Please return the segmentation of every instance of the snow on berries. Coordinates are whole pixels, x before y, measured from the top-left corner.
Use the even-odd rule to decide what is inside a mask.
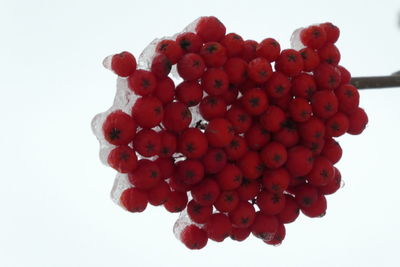
[[[167,212],[181,213],[174,227],[175,236],[189,249],[202,249],[209,241],[222,242],[227,238],[243,242],[250,234],[267,244],[278,245],[286,238],[287,225],[295,221],[301,213],[311,218],[324,216],[327,209],[327,197],[341,188],[342,175],[334,165],[342,158],[342,148],[336,139],[346,133],[357,135],[362,133],[368,122],[367,113],[359,106],[360,96],[357,88],[350,84],[351,75],[347,69],[340,65],[341,54],[336,43],[340,33],[339,28],[328,22],[296,30],[291,38],[292,48],[283,48],[278,41],[270,37],[259,41],[249,40],[235,32],[227,32],[225,25],[214,16],[199,18],[175,36],[154,40],[137,59],[127,51],[107,57],[103,62],[104,66],[118,75],[117,90],[113,106],[106,112],[98,114],[92,121],[93,130],[100,143],[100,156],[103,162],[118,172],[112,192],[112,199],[125,210],[134,213],[144,212],[150,205],[163,207]]]

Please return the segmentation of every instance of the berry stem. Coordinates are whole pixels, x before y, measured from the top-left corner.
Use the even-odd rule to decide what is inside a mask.
[[[400,87],[400,71],[388,76],[382,76],[360,77],[353,77],[350,82],[353,85],[359,89],[368,89],[385,88],[396,87]]]

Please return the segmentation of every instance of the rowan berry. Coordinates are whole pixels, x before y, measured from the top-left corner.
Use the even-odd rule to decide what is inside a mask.
[[[241,200],[237,205],[235,209],[229,212],[229,217],[232,223],[232,225],[236,228],[241,228],[241,229],[250,227],[253,224],[256,214],[255,208],[249,202]]]
[[[321,155],[328,159],[333,164],[337,163],[340,159],[342,156],[342,149],[337,141],[336,141],[332,138],[330,138],[326,140],[326,141],[321,152]]]
[[[125,145],[131,142],[136,134],[137,126],[135,120],[131,119],[133,118],[121,110],[116,110],[108,115],[105,120],[102,126],[102,130],[105,140],[109,143],[113,145]]]
[[[229,82],[235,85],[238,85],[242,83],[246,80],[247,76],[247,69],[248,67],[247,62],[240,58],[236,57],[227,60],[223,67],[229,78]]]
[[[197,81],[185,81],[181,83],[176,87],[176,97],[178,101],[187,105],[188,107],[195,106],[201,102],[203,95],[203,91],[201,86],[200,85]]]
[[[287,224],[295,221],[299,215],[300,209],[294,197],[288,194],[285,194],[285,205],[281,212],[277,215],[277,217],[281,223]]]
[[[164,114],[164,109],[162,104],[160,100],[153,96],[143,96],[145,97],[138,98],[132,108],[131,112],[132,116],[139,126],[143,128],[152,128],[160,124]]]
[[[349,117],[349,128],[347,132],[350,134],[355,135],[361,134],[364,130],[366,127],[368,123],[368,117],[364,110],[363,109],[358,107]]]
[[[214,204],[215,208],[220,212],[230,212],[236,208],[239,203],[239,197],[237,192],[235,191],[222,191],[217,199]]]
[[[265,87],[266,93],[267,93],[269,97],[278,98],[288,94],[289,91],[291,86],[291,83],[288,77],[282,73],[278,71],[277,72],[273,72],[269,80],[266,82]]]
[[[313,76],[310,75],[305,73],[301,73],[301,74],[297,76],[292,79],[291,88],[291,93],[296,97],[301,97],[310,100],[313,95],[317,90],[317,87],[315,82]]]
[[[187,193],[186,192],[172,191],[169,195],[168,200],[163,204],[166,210],[172,213],[179,212],[180,212],[185,209],[186,206],[188,201]]]
[[[172,79],[168,77],[165,77],[165,78],[158,81],[157,84],[156,88],[153,94],[153,95],[161,101],[164,105],[169,103],[173,101],[175,93],[175,85]]]
[[[318,197],[318,190],[313,186],[308,184],[304,184],[297,187],[296,186],[295,193],[295,199],[300,208],[305,208],[310,207],[317,201]]]
[[[199,224],[203,224],[207,222],[212,213],[213,209],[213,205],[202,205],[198,204],[195,200],[192,199],[188,204],[187,207],[187,211],[188,215],[192,221]]]
[[[307,72],[313,71],[320,63],[320,59],[318,54],[314,49],[307,47],[305,48],[304,48],[299,51],[302,57],[304,66],[303,70]]]
[[[317,200],[316,200],[314,204],[308,207],[302,207],[301,210],[303,214],[307,216],[312,218],[319,217],[323,217],[326,213],[327,206],[327,202],[325,196],[323,195],[319,195]]]
[[[135,57],[130,53],[126,51],[125,51],[118,54],[113,55],[112,58],[111,64],[111,68],[118,76],[123,77],[127,77],[134,73],[136,71],[136,67],[137,65]]]
[[[262,57],[266,59],[270,62],[272,62],[276,60],[280,53],[280,46],[278,42],[275,39],[271,38],[266,38],[257,45],[256,49],[256,53],[258,57]]]
[[[215,174],[221,171],[225,166],[227,162],[227,156],[223,149],[216,148],[209,148],[206,153],[202,159],[202,162],[204,166],[205,172],[209,174]]]
[[[257,212],[253,223],[250,228],[252,232],[253,235],[260,239],[268,241],[273,239],[274,236],[278,229],[278,225],[279,223],[276,217],[272,216],[266,215],[260,212]]]
[[[271,137],[270,133],[264,128],[259,124],[253,124],[253,125],[244,135],[245,138],[250,149],[255,150],[259,150],[263,147],[270,141]]]
[[[177,70],[180,76],[185,80],[196,80],[200,78],[203,74],[205,70],[205,63],[201,56],[197,54],[193,53],[188,53],[183,56],[179,61],[177,65]]]
[[[141,96],[145,96],[153,93],[157,85],[157,81],[155,75],[149,71],[143,70],[136,70],[133,74],[128,77],[128,85],[131,90],[136,94]]]
[[[158,133],[151,129],[141,129],[136,135],[133,141],[133,148],[141,155],[145,157],[151,157],[156,155],[160,152],[161,146],[161,139]]]
[[[228,216],[222,213],[215,213],[210,216],[210,217],[208,221],[205,225],[205,229],[207,233],[209,239],[211,239],[217,242],[221,242],[227,237],[229,237],[232,231],[232,226]]]
[[[313,75],[317,85],[319,89],[333,90],[337,88],[341,83],[341,74],[340,70],[336,67],[330,64],[324,63],[322,63],[314,70]]]
[[[202,45],[202,41],[200,39],[198,35],[192,32],[186,32],[179,34],[176,39],[176,41],[180,46],[183,51],[187,53],[198,53]]]
[[[309,173],[311,170],[313,166],[313,156],[311,150],[303,146],[299,145],[291,148],[288,150],[287,161],[285,165],[287,169],[292,176],[303,176]]]
[[[281,194],[288,188],[290,180],[290,175],[288,171],[284,168],[277,168],[277,169],[265,171],[264,176],[263,174],[262,182],[266,190],[273,193]]]
[[[262,160],[266,167],[271,169],[275,169],[281,167],[286,162],[287,158],[287,151],[285,147],[281,144],[277,142],[273,141],[265,145],[262,150],[260,154]]]
[[[127,210],[131,212],[142,212],[146,209],[148,202],[148,200],[146,192],[140,189],[136,188],[128,188],[123,191],[120,197],[120,204]]]
[[[210,68],[213,67],[215,68],[222,67],[225,63],[227,59],[226,49],[220,43],[216,42],[208,42],[203,45],[200,51],[200,54],[203,59],[206,66]]]
[[[241,169],[235,165],[230,163],[229,163],[225,165],[225,166],[216,176],[216,181],[218,182],[219,186],[222,190],[232,190],[237,188],[241,185],[243,177],[243,175]]]
[[[320,61],[323,62],[334,65],[338,65],[339,62],[341,57],[340,53],[338,49],[335,45],[331,43],[328,43],[318,50],[318,54],[320,58]]]
[[[129,146],[123,145],[124,146],[119,146],[115,148],[110,152],[108,156],[107,161],[110,166],[116,170],[121,173],[125,173],[132,172],[137,166],[137,157],[135,151],[131,148]]]
[[[219,41],[225,36],[226,30],[225,26],[219,20],[219,19],[213,16],[208,16],[210,17],[201,17],[196,26],[195,30],[197,34],[204,42],[213,41]]]
[[[228,33],[222,38],[221,43],[226,49],[226,50],[228,57],[233,57],[241,55],[243,49],[243,45],[244,43],[243,38],[239,35],[235,33]]]
[[[338,169],[334,167],[335,171],[335,174],[333,179],[326,185],[318,188],[318,191],[323,194],[326,195],[332,194],[336,192],[341,186],[341,174]]]
[[[213,68],[209,68],[203,75],[201,82],[203,89],[207,94],[215,96],[221,95],[227,92],[228,90],[229,84],[229,80],[228,76],[224,70],[222,69]]]
[[[161,180],[157,185],[150,189],[147,192],[149,203],[154,206],[158,206],[164,204],[168,199],[169,195],[171,192],[170,188],[167,182]]]
[[[260,190],[260,184],[257,180],[244,178],[243,179],[241,186],[238,188],[237,187],[237,191],[241,200],[246,201],[254,199]]]
[[[227,107],[227,105],[225,101],[222,97],[223,96],[209,96],[211,95],[204,97],[201,101],[199,105],[199,111],[202,116],[204,119],[209,121],[216,118],[223,117],[226,111]]]
[[[338,100],[336,96],[333,91],[323,90],[321,91],[317,91],[313,96],[311,99],[311,103],[313,114],[318,117],[322,119],[327,119],[333,116],[338,110]]]
[[[205,134],[207,138],[208,142],[211,146],[219,148],[228,146],[233,139],[234,137],[234,130],[232,125],[228,120],[221,118],[217,118],[210,121],[205,130]]]
[[[182,231],[180,235],[180,239],[185,246],[190,249],[201,249],[207,245],[208,239],[206,231],[193,224],[186,226]]]
[[[172,66],[172,64],[167,57],[163,54],[158,54],[153,58],[150,69],[152,74],[159,79],[163,79],[167,77],[171,70]]]
[[[178,102],[172,102],[167,105],[164,110],[164,115],[162,119],[162,123],[166,129],[178,133],[188,128],[189,124],[190,124],[192,119],[192,115],[190,111],[185,104]]]
[[[177,138],[173,133],[166,130],[163,130],[159,132],[160,139],[161,141],[160,150],[158,154],[160,157],[167,158],[172,156],[177,150]]]
[[[204,206],[208,206],[213,204],[216,200],[218,197],[220,193],[220,189],[217,183],[212,179],[208,178],[209,179],[204,179],[198,184],[192,188],[191,193],[194,200],[199,204]]]
[[[327,34],[324,29],[325,28],[315,25],[306,28],[301,31],[300,35],[300,39],[302,43],[306,46],[314,49],[318,49],[320,48],[326,43],[327,39]]]
[[[290,77],[294,77],[300,74],[304,67],[303,59],[302,58],[301,54],[297,51],[293,49],[285,49],[287,50],[283,50],[276,60],[275,65],[275,69]]]
[[[238,241],[240,242],[245,240],[250,234],[250,230],[247,228],[240,228],[232,227],[232,231],[231,236],[230,236],[232,240]]]
[[[130,183],[136,187],[140,189],[149,189],[154,187],[159,183],[161,179],[160,170],[158,166],[155,162],[146,159],[142,159],[138,161],[138,165],[136,169],[132,172],[128,174],[128,178]]]
[[[168,60],[169,60],[171,64],[176,64],[180,59],[183,55],[183,51],[179,44],[176,41],[172,40],[164,39],[166,40],[162,40],[157,44],[156,48],[156,52],[165,55]]]
[[[305,99],[300,97],[296,97],[289,102],[288,110],[291,117],[293,121],[298,122],[304,122],[310,119],[312,114],[312,108],[308,101]]]
[[[322,156],[321,156],[314,158],[313,166],[312,170],[307,174],[307,179],[310,184],[316,186],[324,186],[331,182],[334,177],[334,169],[333,165],[329,160]]]
[[[280,130],[286,118],[285,113],[282,109],[276,106],[272,105],[270,105],[264,114],[261,115],[260,120],[261,125],[268,131],[271,132],[276,132]]]
[[[340,31],[338,27],[333,24],[329,22],[324,23],[320,24],[320,26],[326,33],[327,38],[327,42],[334,43],[338,40],[340,33]]]
[[[239,159],[240,158],[245,154],[248,149],[247,143],[245,139],[242,136],[236,135],[227,147],[223,148],[226,153],[227,157],[230,161],[234,161]]]
[[[243,176],[249,179],[254,179],[252,180],[259,178],[262,174],[265,168],[265,167],[260,157],[259,153],[258,153],[254,151],[247,151],[246,154],[241,157],[237,163],[239,168],[241,169]]]
[[[266,215],[275,215],[282,211],[285,205],[285,198],[283,194],[281,193],[273,193],[266,191],[261,191],[257,196],[257,198],[256,203],[262,213]]]
[[[265,58],[259,57],[252,60],[248,63],[248,74],[251,80],[253,80],[255,83],[260,84],[266,82],[271,76],[273,71],[271,65]]]
[[[336,114],[329,118],[326,122],[326,136],[338,137],[346,133],[349,127],[349,120],[347,116],[343,113],[341,112],[337,112]]]

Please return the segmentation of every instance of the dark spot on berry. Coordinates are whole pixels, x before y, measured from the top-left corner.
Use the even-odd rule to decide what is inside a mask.
[[[206,47],[206,51],[209,53],[212,53],[217,50],[217,46],[213,44],[211,45],[210,45]]]
[[[151,171],[150,176],[150,178],[157,178],[158,176],[158,172],[156,171]]]
[[[186,39],[182,39],[180,43],[181,48],[186,51],[188,50],[188,49],[191,45],[190,41],[189,41]]]
[[[271,198],[272,202],[275,204],[280,202],[281,201],[281,197],[277,194],[273,194]]]
[[[111,140],[115,140],[120,138],[121,131],[119,129],[115,128],[113,128],[109,133],[109,137]]]
[[[249,103],[250,103],[252,107],[258,107],[259,105],[259,103],[260,99],[255,97],[250,99],[249,98]]]
[[[287,58],[289,62],[296,62],[297,60],[296,55],[292,54],[288,54],[290,55],[287,55]]]
[[[217,88],[221,88],[223,86],[223,82],[220,80],[215,80],[214,83],[214,87]]]
[[[123,151],[120,155],[120,160],[127,161],[129,159],[130,155],[128,153],[124,152]]]
[[[142,83],[141,84],[143,88],[146,88],[150,86],[150,82],[146,79],[142,79]]]
[[[153,152],[154,150],[154,146],[155,148],[154,144],[150,143],[147,143],[146,148],[147,151],[149,152]]]

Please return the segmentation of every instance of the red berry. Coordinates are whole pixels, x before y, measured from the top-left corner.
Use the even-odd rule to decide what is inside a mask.
[[[153,93],[157,85],[157,82],[155,77],[154,74],[148,71],[144,70],[138,70],[128,77],[128,85],[131,90],[136,94],[141,96],[145,96],[150,94]]]
[[[312,170],[307,174],[307,179],[310,184],[316,186],[324,186],[331,182],[334,177],[334,169],[333,165],[329,160],[322,156],[321,156],[314,158],[314,162]]]
[[[234,131],[239,134],[245,132],[251,127],[252,123],[252,117],[242,108],[240,106],[232,105],[230,109],[226,112],[225,116],[232,124]]]
[[[207,222],[212,213],[213,209],[214,208],[210,205],[208,206],[204,206],[199,204],[194,200],[190,200],[187,206],[187,211],[188,215],[192,221],[199,224],[203,224]]]
[[[215,118],[222,117],[223,117],[225,113],[227,108],[227,104],[221,96],[205,96],[201,101],[199,105],[199,109],[200,113],[204,119],[209,121]]]
[[[243,177],[242,172],[236,165],[229,163],[225,165],[225,166],[216,176],[216,180],[222,190],[232,190],[237,188],[241,185]]]
[[[200,85],[197,81],[185,81],[181,83],[176,87],[176,96],[177,100],[185,104],[190,107],[199,104],[202,99],[203,95],[203,91],[201,86]]]
[[[309,142],[317,142],[324,139],[325,133],[325,126],[323,122],[319,119],[318,118],[313,116],[307,121],[303,123],[299,124],[299,133],[302,139]]]
[[[157,54],[153,59],[151,65],[151,71],[157,78],[162,79],[166,78],[170,72],[171,70],[172,64],[167,57],[163,54]]]
[[[258,181],[245,178],[244,177],[241,185],[237,190],[239,194],[240,199],[244,201],[246,201],[254,199],[260,190],[260,185]]]
[[[135,57],[130,53],[125,51],[118,54],[113,55],[112,58],[111,65],[111,69],[119,76],[123,77],[127,77],[134,73],[136,70],[137,63]]]
[[[275,216],[271,216],[262,214],[261,212],[257,212],[256,215],[254,222],[250,227],[253,235],[260,239],[268,241],[273,239],[274,236],[277,231],[278,227],[278,221]]]
[[[141,155],[145,157],[150,157],[154,156],[158,154],[161,148],[161,139],[158,133],[151,129],[141,129],[136,135],[133,141],[133,148]]]
[[[221,171],[225,166],[227,162],[227,156],[224,150],[216,148],[210,148],[206,153],[202,159],[202,162],[204,166],[205,172],[211,174],[215,174]]]
[[[276,60],[275,65],[275,69],[290,77],[294,77],[300,74],[304,67],[303,59],[302,58],[301,54],[297,51],[293,49],[286,49],[285,51],[284,49]]]
[[[282,73],[280,72],[274,72],[271,77],[266,83],[265,88],[267,93],[269,97],[277,98],[281,97],[285,95],[289,92],[291,85],[289,78]]]
[[[215,213],[210,216],[209,221],[205,224],[205,229],[209,238],[217,242],[221,242],[227,237],[229,237],[232,231],[232,227],[231,223],[229,219],[226,214],[220,213]]]
[[[226,49],[220,43],[216,42],[209,42],[204,44],[200,51],[200,55],[201,55],[207,67],[213,67],[215,68],[222,67],[225,63],[227,59]]]
[[[339,62],[341,57],[340,53],[338,49],[335,45],[331,43],[328,43],[318,50],[318,54],[320,58],[320,61],[323,62],[334,65],[338,65]]]
[[[250,234],[250,230],[247,228],[238,228],[234,227],[232,228],[231,239],[237,241],[239,241],[240,242],[245,240]]]
[[[259,178],[262,174],[265,168],[263,164],[259,154],[257,152],[253,151],[248,151],[237,163],[242,172],[243,176],[249,179],[255,179]]]
[[[160,124],[163,117],[164,111],[161,101],[157,98],[152,96],[147,96],[138,98],[132,108],[132,116],[141,128],[152,128]]]
[[[325,197],[324,195],[320,195],[313,205],[312,205],[308,207],[302,207],[301,210],[303,214],[307,216],[312,218],[319,217],[323,217],[326,213],[327,206],[327,202]]]
[[[121,194],[120,198],[120,202],[123,207],[127,210],[131,212],[141,212],[145,210],[147,206],[148,202],[147,195],[143,190],[136,188],[129,188],[125,190]]]
[[[257,57],[256,51],[258,44],[256,41],[252,40],[245,40],[243,44],[243,48],[241,57],[247,62],[251,61],[252,60]]]
[[[326,134],[327,136],[338,137],[346,133],[349,127],[349,121],[348,117],[344,114],[340,112],[338,112],[326,121]]]
[[[300,38],[303,44],[308,47],[315,49],[319,49],[320,48],[326,43],[327,39],[327,35],[325,31],[322,27],[314,25],[313,26],[309,26],[309,27],[302,30],[300,34]]]
[[[280,46],[278,42],[275,39],[271,38],[267,38],[262,41],[258,44],[256,49],[256,53],[258,57],[263,57],[266,59],[270,62],[272,62],[276,60],[280,53]]]
[[[202,132],[197,128],[190,128],[185,130],[179,139],[179,151],[188,158],[199,158],[203,156],[206,152],[208,147],[208,144],[207,139],[203,132]]]
[[[168,200],[163,204],[166,210],[172,213],[179,212],[180,212],[185,209],[186,205],[187,205],[188,199],[186,192],[184,192],[172,191],[169,195]]]
[[[205,70],[205,63],[201,56],[197,54],[192,53],[188,53],[181,58],[177,65],[177,70],[180,76],[185,80],[196,80],[200,78],[203,74]]]
[[[312,108],[308,101],[305,99],[300,97],[296,97],[296,98],[291,100],[289,103],[288,110],[291,117],[293,121],[298,122],[304,122],[310,119],[311,117],[312,112]]]
[[[247,76],[247,62],[240,58],[235,57],[227,60],[224,66],[224,70],[227,74],[229,78],[229,82],[233,84],[238,85],[242,83],[246,80]]]
[[[163,158],[159,157],[154,161],[157,165],[159,167],[160,171],[161,178],[165,180],[172,177],[174,175],[175,167],[174,159],[172,157],[168,158]]]
[[[259,57],[258,57],[249,62],[248,67],[248,74],[250,78],[250,79],[259,84],[266,82],[271,76],[272,74],[272,68],[270,64],[265,58]]]
[[[262,177],[262,182],[266,190],[270,191],[269,192],[281,194],[288,188],[290,179],[290,175],[288,171],[284,168],[280,168],[272,170],[267,170],[264,174],[263,179]]]
[[[333,91],[323,90],[315,93],[312,98],[311,101],[312,108],[313,112],[314,115],[322,119],[327,119],[333,116],[338,110],[338,100],[336,96]]]
[[[336,192],[341,186],[341,175],[338,169],[334,167],[335,171],[335,174],[333,179],[326,185],[318,188],[318,191],[323,194],[326,195],[332,194]]]
[[[106,141],[113,145],[125,145],[132,141],[136,133],[137,126],[135,122],[132,117],[125,113],[121,110],[116,110],[108,115],[105,120],[102,126],[103,135]]]
[[[218,211],[223,212],[230,212],[236,208],[239,203],[239,197],[237,192],[235,191],[222,191],[217,199],[214,204],[215,207]]]
[[[244,135],[248,145],[250,149],[255,150],[259,150],[263,147],[270,141],[271,137],[270,133],[264,128],[259,124],[254,124]]]
[[[338,142],[331,138],[329,139],[327,139],[325,143],[321,152],[321,155],[328,159],[333,164],[337,163],[339,161],[342,156],[342,150]]]
[[[361,108],[357,108],[349,117],[349,128],[347,132],[350,134],[355,135],[361,134],[364,130],[366,127],[368,123],[368,117],[364,110]]]
[[[161,104],[166,104],[172,102],[174,98],[175,90],[175,85],[172,79],[168,77],[165,78],[157,82],[157,86],[155,90],[153,95],[157,98],[163,103]]]
[[[253,206],[249,202],[245,201],[240,201],[235,209],[230,212],[229,213],[229,217],[231,221],[233,226],[239,228],[247,228],[253,224],[256,214],[256,212]]]
[[[319,89],[333,90],[337,88],[341,83],[341,74],[340,70],[336,67],[330,64],[324,63],[322,63],[314,70],[313,75],[314,73],[314,78]]]
[[[327,38],[327,42],[334,43],[338,40],[340,33],[340,31],[338,27],[329,22],[325,22],[327,23],[320,24],[320,26],[326,33]]]
[[[177,177],[184,183],[188,185],[191,185],[196,184],[202,180],[204,176],[204,168],[201,162],[197,160],[189,159],[185,159],[187,160],[179,161],[178,163],[176,169],[177,167]]]
[[[194,200],[199,204],[204,206],[208,206],[213,204],[215,202],[218,197],[220,193],[220,189],[217,183],[212,179],[205,179],[202,181],[191,190],[191,193]]]
[[[266,111],[269,105],[267,96],[264,92],[264,91],[259,88],[252,88],[254,89],[247,90],[243,95],[241,99],[241,103],[243,107],[249,114],[254,116],[256,115],[260,115]]]
[[[137,166],[137,157],[135,151],[131,148],[129,146],[123,145],[124,146],[119,146],[115,148],[110,152],[108,156],[107,161],[110,166],[116,170],[121,173],[127,173],[133,171]]]
[[[200,249],[206,246],[208,239],[207,234],[204,230],[193,224],[186,226],[182,231],[180,235],[180,238],[182,242],[187,248],[192,249]]]
[[[303,184],[305,185],[301,185],[295,189],[295,199],[297,203],[301,208],[305,208],[310,207],[317,201],[318,197],[318,190],[314,186],[307,184]]]
[[[205,134],[207,138],[210,145],[214,147],[224,147],[228,146],[233,139],[234,137],[234,132],[232,124],[229,121],[225,119],[219,118],[217,118],[210,121],[205,130]]]
[[[340,85],[342,85],[350,83],[351,78],[351,74],[350,73],[347,69],[342,66],[338,65],[339,66],[336,66],[339,71],[340,71],[341,75],[341,80]]]
[[[292,176],[303,176],[309,173],[311,170],[313,166],[313,156],[311,150],[303,146],[296,146],[289,149],[288,152],[287,160],[286,165],[285,165],[289,172]]]
[[[192,118],[192,115],[190,111],[185,104],[178,102],[172,102],[165,107],[164,112],[164,116],[162,120],[162,123],[165,127],[168,130],[179,133],[180,132],[187,128],[191,122]]]
[[[130,183],[136,187],[140,189],[149,189],[154,187],[160,182],[161,178],[160,170],[156,163],[152,161],[145,159],[141,159],[143,160],[138,161],[138,167],[132,172],[128,174],[128,178]]]
[[[225,35],[223,39],[222,38],[221,43],[226,49],[228,57],[233,57],[241,55],[243,48],[244,41],[243,41],[242,37],[235,33],[230,33],[226,35]]]
[[[210,16],[208,17],[201,17],[196,26],[195,30],[197,34],[204,42],[213,41],[219,41],[225,36],[226,30],[225,26],[215,17],[214,16]]]
[[[162,40],[157,44],[156,48],[156,52],[165,55],[168,60],[169,60],[171,64],[176,64],[183,55],[183,51],[180,46],[176,41],[172,40]]]
[[[285,115],[284,111],[280,108],[276,106],[272,105],[271,104],[264,114],[261,115],[260,120],[261,124],[267,131],[271,132],[275,132],[280,130],[286,118]]]
[[[164,204],[168,199],[169,195],[171,191],[169,186],[168,183],[162,180],[156,186],[152,188],[147,192],[149,203],[154,206],[158,206]]]
[[[283,209],[277,216],[280,222],[285,224],[290,223],[296,220],[299,215],[300,208],[296,201],[294,197],[288,194],[285,194],[285,205]]]
[[[246,152],[248,147],[247,146],[246,140],[243,137],[239,136],[235,136],[234,138],[227,147],[224,148],[225,151],[229,160],[233,161],[238,159],[242,157]]]
[[[229,80],[227,75],[224,70],[215,68],[209,68],[204,74],[202,78],[201,84],[203,88],[203,89],[207,94],[215,96],[221,95],[227,92],[228,90],[229,84]]]
[[[202,45],[202,42],[197,34],[190,32],[185,32],[180,34],[176,37],[176,41],[180,46],[183,51],[187,53],[198,53]]]
[[[301,74],[293,78],[292,81],[291,93],[296,97],[301,97],[306,99],[309,100],[317,90],[316,84],[314,80],[313,76],[310,75],[305,73],[301,73]]]
[[[278,226],[277,231],[274,236],[273,239],[268,241],[266,239],[264,242],[270,245],[280,245],[284,239],[286,235],[286,230],[284,224],[280,223]]]
[[[302,57],[304,65],[304,69],[303,70],[307,72],[313,71],[320,63],[320,59],[318,54],[314,49],[306,47],[307,48],[304,48],[299,51]]]
[[[236,100],[238,96],[239,92],[238,88],[231,82],[229,85],[228,90],[228,91],[221,95],[222,99],[224,100],[227,105],[229,105],[233,104]],[[226,74],[230,75],[229,73]]]
[[[359,103],[359,93],[357,89],[357,88],[352,85],[349,84],[341,85],[341,86],[335,90],[335,94],[338,100],[339,105],[338,110],[348,115],[352,114],[358,107]]]
[[[160,131],[159,134],[161,141],[160,149],[159,153],[158,153],[160,157],[166,157],[164,158],[171,157],[177,150],[177,139],[175,135],[171,132],[164,130],[162,131]]]
[[[297,130],[297,126],[296,126],[295,122],[288,118],[281,124],[282,128],[278,131],[273,133],[272,139],[280,143],[286,147],[287,148],[291,147],[299,143],[299,134]]]
[[[273,193],[265,191],[261,191],[257,196],[257,198],[256,203],[262,213],[266,215],[275,215],[282,211],[285,205],[285,198],[283,194]]]
[[[281,167],[286,162],[287,158],[287,151],[285,147],[281,144],[277,142],[271,142],[266,145],[263,148],[260,154],[262,160],[266,166],[267,168],[274,169]]]

